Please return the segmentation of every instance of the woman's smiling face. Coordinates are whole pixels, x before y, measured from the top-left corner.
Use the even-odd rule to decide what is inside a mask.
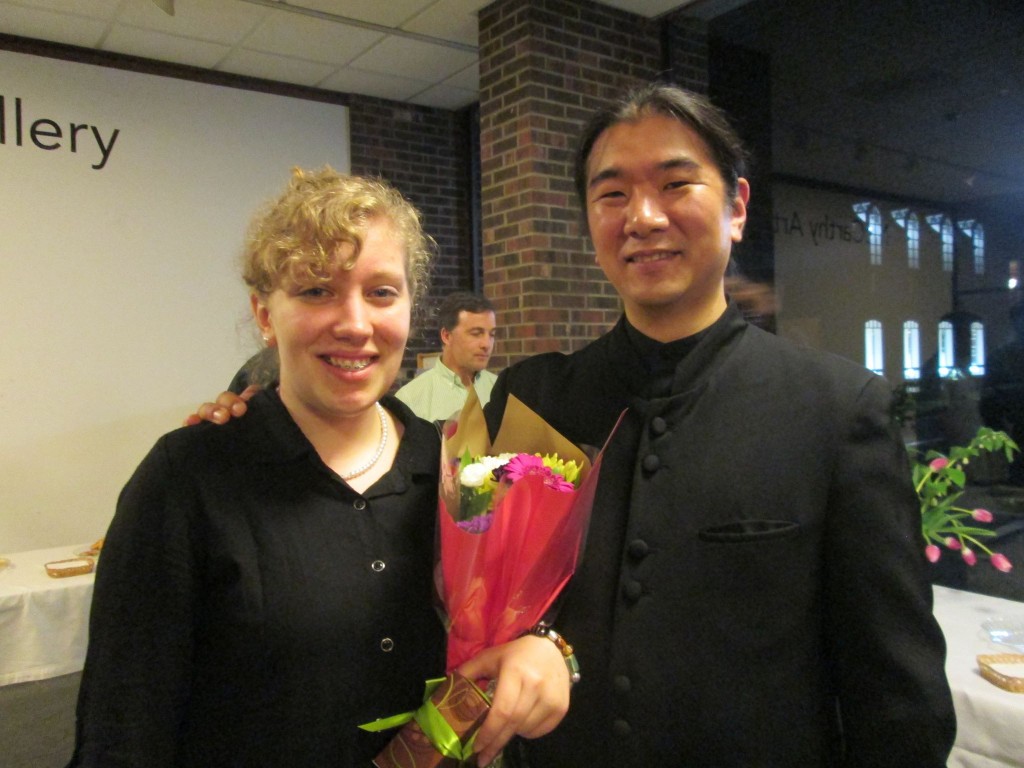
[[[252,301],[255,317],[269,344],[278,348],[280,359],[280,393],[283,402],[294,415],[307,414],[321,420],[333,421],[358,416],[368,409],[388,391],[399,372],[410,328],[411,300],[408,284],[406,255],[388,220],[380,216],[370,219],[362,236],[362,247],[350,270],[341,266],[350,261],[355,246],[345,243],[338,247],[328,281],[298,284],[287,281],[263,298],[254,295]]]

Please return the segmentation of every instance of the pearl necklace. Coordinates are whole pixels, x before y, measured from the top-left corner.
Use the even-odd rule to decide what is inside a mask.
[[[374,454],[368,461],[347,473],[340,474],[340,477],[345,480],[353,479],[363,474],[375,465],[382,455],[387,443],[388,437],[388,429],[385,409],[377,402],[375,404],[379,418],[381,431],[381,437],[380,442]]]

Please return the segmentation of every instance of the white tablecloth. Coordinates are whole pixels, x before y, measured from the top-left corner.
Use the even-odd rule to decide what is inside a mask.
[[[1014,653],[1013,649],[993,643],[980,625],[985,619],[999,616],[1024,618],[1024,603],[942,587],[934,586],[935,615],[943,629],[947,643],[946,671],[952,690],[958,722],[958,736],[948,764],[949,768],[1024,768],[1024,694],[1003,690],[981,677],[976,656],[984,654]]]
[[[73,557],[87,545],[38,550],[4,555],[13,565],[0,571],[0,686],[49,678],[82,670],[88,638],[88,622],[94,578],[92,574],[55,579],[46,574],[44,563]],[[1012,650],[990,642],[980,623],[995,616],[1024,617],[1024,603],[935,586],[935,614],[947,638],[947,669],[958,720],[958,734],[948,768],[1024,768],[1024,694],[1001,690],[980,676],[976,658],[978,654],[1005,653]]]
[[[12,563],[0,571],[0,686],[44,679],[80,671],[84,663],[88,632],[88,623],[94,579],[93,573],[53,579],[45,572],[45,563],[74,557],[89,544],[1,555]]]

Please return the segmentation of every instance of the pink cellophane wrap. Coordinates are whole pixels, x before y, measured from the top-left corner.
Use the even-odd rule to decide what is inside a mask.
[[[445,424],[439,497],[439,551],[438,590],[448,622],[447,667],[449,672],[481,651],[519,637],[541,620],[573,573],[583,549],[599,472],[600,456],[591,464],[584,452],[564,438],[514,396],[509,396],[500,430],[491,445],[480,404],[472,391],[459,417]],[[492,525],[483,534],[466,531],[456,527],[459,500],[458,465],[466,450],[474,457],[504,453],[555,454],[564,461],[575,460],[581,468],[579,487],[573,492],[564,492],[545,486],[541,477],[528,475],[516,481],[494,506]]]

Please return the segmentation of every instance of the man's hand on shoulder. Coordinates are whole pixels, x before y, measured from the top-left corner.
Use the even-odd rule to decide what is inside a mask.
[[[261,388],[256,385],[250,385],[239,394],[228,391],[223,392],[217,397],[215,402],[206,402],[199,406],[196,412],[189,415],[183,422],[184,426],[190,426],[206,421],[218,424],[225,424],[233,418],[241,417],[246,413],[247,403]]]

